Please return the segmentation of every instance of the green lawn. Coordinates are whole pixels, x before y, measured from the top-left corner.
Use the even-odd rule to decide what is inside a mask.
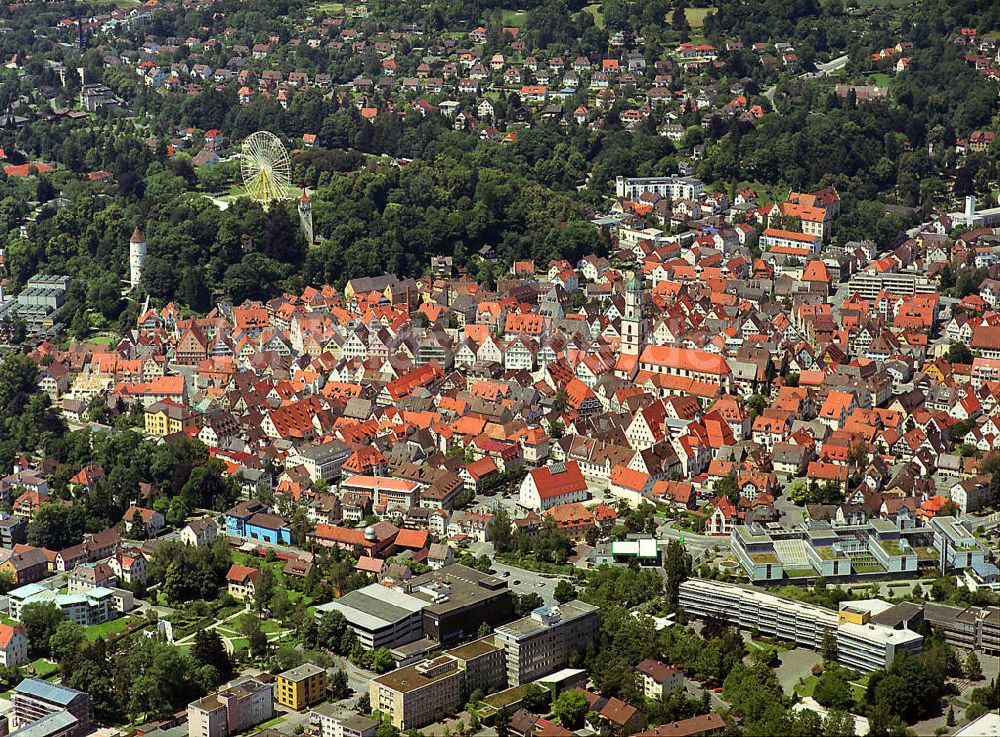
[[[878,73],[870,76],[869,79],[872,84],[882,87],[886,87],[891,86],[892,78],[888,73]]]
[[[801,697],[812,697],[819,678],[814,675],[809,675],[802,683],[796,684],[794,691]]]
[[[337,15],[342,13],[344,9],[344,4],[339,2],[320,2],[310,6],[310,9],[324,12],[330,15]]]
[[[287,714],[282,714],[275,717],[268,721],[254,727],[254,733],[267,728],[273,727],[280,723],[286,718]]]
[[[269,619],[260,619],[260,629],[266,634],[272,634],[284,629],[277,621]],[[227,622],[227,629],[232,631],[233,635],[243,631],[243,627],[244,617],[242,616]]]
[[[852,566],[857,573],[882,573],[886,571],[880,564],[852,564]]]
[[[508,27],[522,27],[525,23],[527,19],[527,12],[507,9],[502,11],[501,18],[503,26]]]
[[[856,0],[856,3],[859,8],[863,10],[868,9],[901,7],[909,3],[912,0]]]
[[[596,27],[603,29],[605,26],[604,20],[601,8],[603,4],[599,3],[584,6],[584,11],[589,13],[593,16]]]
[[[130,617],[121,617],[101,624],[86,627],[85,632],[88,640],[92,642],[102,636],[106,637],[111,634],[119,632],[125,629],[134,618]]]
[[[706,17],[715,11],[713,7],[701,8],[689,7],[684,10],[689,24],[693,30],[702,29]]]
[[[33,668],[35,676],[39,678],[45,678],[58,671],[58,665],[55,663],[43,658],[39,658],[29,663],[28,667]]]
[[[769,642],[763,640],[759,642],[752,639],[748,641],[748,645],[755,649],[763,649],[763,647],[768,647],[773,649],[779,653],[787,652],[789,648],[776,642]]]

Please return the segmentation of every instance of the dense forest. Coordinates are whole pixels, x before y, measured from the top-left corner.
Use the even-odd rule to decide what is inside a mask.
[[[432,254],[449,253],[489,282],[495,269],[471,256],[488,246],[503,265],[520,258],[548,259],[606,252],[608,244],[587,221],[603,204],[614,176],[671,174],[699,143],[708,149],[694,172],[711,188],[733,194],[747,184],[775,192],[837,185],[844,209],[834,228],[834,244],[870,237],[887,248],[904,228],[966,194],[984,195],[1000,174],[997,155],[971,155],[956,163],[954,139],[991,123],[996,87],[964,61],[962,48],[947,40],[954,28],[975,20],[981,30],[1000,25],[996,5],[978,0],[930,3],[858,32],[858,19],[838,2],[796,4],[722,0],[703,28],[709,38],[759,39],[765,27],[773,38],[785,36],[800,49],[851,55],[849,69],[861,69],[871,45],[911,35],[915,43],[910,68],[897,76],[888,100],[864,103],[834,94],[829,80],[785,77],[777,84],[776,112],[755,123],[714,118],[704,127],[699,114],[685,109],[679,119],[688,134],[678,146],[656,131],[667,120],[659,109],[633,131],[618,120],[629,101],[616,102],[599,130],[548,123],[517,129],[515,141],[502,144],[453,130],[450,121],[438,112],[397,114],[381,104],[374,120],[362,119],[353,101],[315,92],[294,95],[286,109],[266,98],[240,106],[231,87],[190,95],[156,92],[137,82],[127,68],[104,67],[96,50],[59,49],[68,64],[82,64],[125,98],[140,117],[137,122],[108,114],[89,125],[34,122],[17,131],[0,131],[4,149],[58,163],[62,170],[33,184],[13,179],[0,182],[0,228],[12,287],[40,270],[87,277],[72,288],[63,318],[80,335],[101,324],[131,324],[138,306],[117,297],[133,226],[144,227],[150,252],[142,286],[155,301],[175,300],[197,311],[207,311],[215,299],[262,299],[315,282],[341,284],[352,276],[390,271],[404,275],[421,274]],[[306,248],[292,203],[265,212],[243,200],[221,211],[203,194],[228,190],[238,174],[231,163],[196,170],[185,153],[167,159],[167,142],[185,127],[222,129],[233,143],[259,128],[274,131],[293,147],[304,133],[316,133],[323,149],[293,154],[293,183],[311,188],[318,246]],[[248,4],[222,3],[224,21],[196,8],[170,17],[153,14],[159,31],[184,34],[220,23],[257,37],[269,30],[288,32],[279,19],[299,6],[262,0]],[[525,5],[532,44],[576,53],[598,39],[578,4],[546,0]],[[743,51],[693,82],[724,86],[739,82],[762,104],[761,90],[773,77]],[[605,0],[602,7],[609,30],[655,25],[664,5]],[[448,24],[490,18],[493,30],[506,3],[434,4]],[[426,9],[389,3],[372,9],[379,23],[429,22]],[[524,105],[515,93],[497,101],[499,114],[516,120]],[[88,185],[80,175],[102,168],[116,175],[113,187]],[[4,96],[30,93],[24,80],[4,69]],[[17,232],[32,199],[43,203],[25,233]],[[29,61],[29,72],[51,84],[53,71]],[[14,31],[0,38],[0,48],[27,29],[17,13]],[[373,61],[360,57],[358,69],[335,66],[347,80]],[[913,207],[913,215],[885,214],[886,203]],[[73,95],[73,76],[59,95]],[[267,9],[279,11],[271,21],[260,19]],[[303,60],[277,59],[293,68]],[[670,41],[670,23],[658,23]],[[55,11],[36,10],[39,19]]]

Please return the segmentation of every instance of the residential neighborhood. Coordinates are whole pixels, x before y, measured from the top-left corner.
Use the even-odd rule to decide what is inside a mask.
[[[694,737],[698,735],[993,735],[1000,729],[1000,52],[1000,20],[990,3],[708,3],[552,0],[455,3],[158,1],[55,2],[0,7],[0,159],[0,682],[0,725],[17,737],[299,737]]]

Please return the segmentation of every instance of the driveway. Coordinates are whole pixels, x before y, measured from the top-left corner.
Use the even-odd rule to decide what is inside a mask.
[[[776,676],[786,694],[792,694],[795,686],[800,680],[809,676],[813,666],[822,662],[822,658],[817,652],[803,648],[796,648],[779,654],[780,664],[776,670]]]

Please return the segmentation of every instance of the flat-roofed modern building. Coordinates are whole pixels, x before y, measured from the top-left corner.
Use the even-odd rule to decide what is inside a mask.
[[[698,579],[688,579],[680,584],[680,606],[691,615],[701,618],[717,618],[746,629],[756,629],[763,633],[813,649],[819,649],[825,631],[837,629],[838,614],[828,609],[775,596],[764,592],[727,583]]]
[[[978,541],[966,527],[956,518],[951,516],[941,516],[930,519],[930,525],[934,531],[934,547],[944,558],[946,569],[964,569],[985,563],[985,551]]]
[[[65,709],[48,715],[36,721],[19,728],[12,732],[7,736],[28,737],[71,737],[79,732],[78,719]]]
[[[505,652],[496,641],[495,636],[491,635],[446,651],[446,655],[454,659],[464,674],[466,693],[479,689],[488,693],[506,684],[506,665]]]
[[[407,590],[414,597],[424,601],[422,616],[423,634],[443,645],[450,645],[476,636],[483,622],[493,627],[506,622],[514,617],[513,601],[506,580],[477,570],[461,564],[451,564],[431,572],[414,577],[407,583]]]
[[[370,681],[369,691],[372,707],[389,716],[392,723],[399,729],[418,728],[436,721],[442,713],[462,705],[462,696],[478,689],[491,691],[506,685],[505,654],[493,636],[487,636],[452,649],[433,659],[425,659],[415,664],[404,667]]]
[[[922,651],[923,637],[918,633],[903,629],[895,629],[869,621],[863,624],[856,624],[852,622],[841,622],[837,628],[837,662],[862,673],[887,669],[894,659],[897,653],[905,649],[916,655]]]
[[[891,272],[875,273],[864,271],[853,274],[849,282],[849,293],[857,294],[864,299],[875,300],[881,292],[885,291],[894,296],[910,296],[918,294],[928,294],[936,292],[937,288],[925,275],[914,272]]]
[[[92,702],[89,694],[61,685],[34,678],[28,678],[21,681],[13,690],[11,697],[13,704],[13,718],[11,722],[12,727],[19,729],[60,712],[68,712],[76,721],[75,727],[65,726],[66,732],[71,737],[89,732],[92,725]]]
[[[657,540],[652,537],[642,537],[636,536],[625,540],[602,543],[597,546],[595,563],[598,567],[603,564],[612,565],[629,565],[633,560],[641,566],[657,566],[662,564],[662,551]]]
[[[680,585],[680,604],[688,613],[701,618],[717,618],[745,629],[754,630],[816,650],[821,648],[824,632],[833,632],[837,639],[839,663],[863,672],[887,668],[897,653],[904,648],[918,654],[922,649],[922,636],[916,632],[873,622],[873,617],[893,609],[892,605],[876,600],[845,603],[838,612],[728,583],[689,578]]]
[[[987,607],[971,606],[964,609],[930,602],[925,602],[923,612],[925,623],[943,632],[948,642],[962,648],[980,650],[989,655],[1000,655],[1000,607],[991,606]]]
[[[686,199],[691,200],[697,199],[704,191],[703,183],[695,177],[677,175],[673,176],[628,178],[620,176],[616,178],[616,196],[620,198],[637,199],[643,194],[650,193],[672,200]]]
[[[317,607],[316,616],[320,617],[325,611],[338,611],[342,613],[351,627],[357,635],[362,646],[368,650],[383,647],[391,648],[417,640],[423,635],[422,612],[427,602],[397,589],[374,584],[350,592],[341,598]]]
[[[279,703],[291,709],[298,710],[325,701],[327,694],[327,676],[326,669],[311,663],[304,664],[283,672],[277,676],[276,687],[276,698]]]
[[[860,574],[901,575],[939,567],[942,547],[946,550],[945,559],[947,571],[974,567],[984,562],[985,550],[959,521],[950,516],[932,519],[930,526],[904,529],[889,520],[875,519],[856,524],[832,524],[822,521],[811,521],[806,528],[784,529],[776,525],[765,526],[754,524],[734,526],[730,536],[730,550],[753,583],[779,581],[786,577],[820,576],[831,578]]]
[[[508,685],[513,686],[534,680],[566,666],[571,655],[584,649],[597,637],[600,625],[598,607],[573,599],[558,607],[539,607],[528,616],[498,628],[495,632],[496,643],[505,649]]]
[[[432,660],[428,660],[390,672],[371,681],[369,694],[372,708],[389,717],[392,724],[399,729],[419,728],[434,722],[445,711],[458,709],[462,703],[463,672],[459,669],[457,660],[443,655]]]

